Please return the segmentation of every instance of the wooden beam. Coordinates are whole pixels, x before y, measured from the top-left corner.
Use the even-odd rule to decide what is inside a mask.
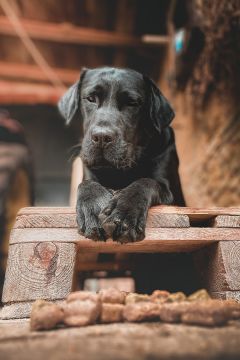
[[[63,94],[64,90],[57,89],[52,86],[48,85],[27,83],[17,82],[4,81],[0,81],[0,105],[7,104],[30,104],[28,105],[37,104],[50,104],[55,105]]]
[[[49,82],[49,78],[46,75],[38,66],[24,63],[14,63],[4,62],[0,61],[0,77],[6,79],[11,79],[18,80],[22,79],[32,81]],[[53,68],[60,80],[66,84],[71,84],[75,82],[79,77],[80,71],[73,70],[61,68]]]
[[[169,36],[157,35],[146,34],[141,37],[142,42],[149,45],[168,45],[170,42],[170,38]]]
[[[31,38],[41,40],[63,43],[79,44],[84,45],[104,46],[125,47],[136,47],[150,45],[161,45],[165,42],[150,44],[143,39],[134,36],[130,36],[122,33],[103,30],[84,27],[79,27],[75,26],[70,23],[54,23],[31,20],[21,19],[21,23]],[[0,34],[17,37],[16,33],[8,19],[4,16],[0,16]],[[166,42],[168,38],[164,37]]]

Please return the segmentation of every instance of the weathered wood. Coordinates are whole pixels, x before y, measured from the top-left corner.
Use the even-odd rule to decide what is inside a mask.
[[[240,216],[234,215],[218,215],[213,221],[213,225],[214,227],[227,228],[239,228],[240,226]]]
[[[21,319],[30,317],[30,316],[32,305],[33,302],[21,302],[17,303],[7,304],[1,309],[0,314],[0,319],[2,320],[17,319]]]
[[[30,317],[32,305],[35,300],[33,301],[23,302],[19,302],[9,303],[5,304],[3,308],[1,309],[0,310],[0,323],[1,325],[1,320],[20,319],[25,319]],[[62,301],[62,300],[57,300],[53,302],[59,303],[63,302]]]
[[[225,291],[223,292],[213,292],[212,291],[211,296],[214,298],[226,300],[233,299],[238,301],[239,303],[240,301],[240,291]]]
[[[226,229],[212,228],[191,228],[146,228],[146,236],[144,240],[135,243],[121,244],[109,240],[105,242],[94,241],[90,240],[79,234],[76,228],[37,228],[13,229],[11,235],[10,244],[20,243],[53,241],[58,242],[77,242],[82,249],[89,248],[90,244],[103,249],[118,247],[122,248],[131,247],[131,249],[148,246],[161,244],[161,241],[172,243],[174,246],[181,242],[194,244],[195,243],[207,243],[217,242],[221,240],[228,242],[232,240],[239,240],[239,229],[235,228],[231,229],[227,228]]]
[[[199,272],[203,286],[207,288],[210,293],[216,292],[235,291],[240,291],[240,241],[221,241],[197,252],[195,256],[196,262]],[[220,229],[223,231],[226,229]]]
[[[206,209],[184,208],[165,206],[159,206],[150,209],[147,222],[146,237],[143,241],[133,243],[121,244],[110,239],[104,242],[90,240],[78,234],[75,208],[25,208],[19,212],[15,226],[11,233],[9,261],[5,283],[3,300],[6,304],[32,301],[40,297],[53,300],[62,299],[72,288],[76,272],[74,272],[74,261],[76,271],[96,268],[90,254],[105,253],[120,253],[155,252],[194,252],[199,272],[203,280],[203,284],[213,296],[224,296],[230,298],[233,294],[237,298],[240,287],[240,229],[236,227],[202,227],[211,224],[214,218],[235,217],[239,216],[240,208],[222,208]],[[115,264],[102,264],[99,268],[116,269]],[[129,263],[125,262],[122,266],[127,268]]]
[[[3,303],[20,302],[26,302],[40,298],[52,300],[63,299],[71,291],[74,277],[74,269],[76,254],[75,244],[69,243],[56,243],[51,241],[42,243],[38,242],[11,245],[9,249],[9,255],[2,299]]]
[[[57,213],[53,215],[43,212],[40,214],[26,214],[18,215],[13,229],[28,228],[77,228],[76,215],[75,211],[69,214],[61,214]],[[152,228],[163,227],[176,228],[190,227],[188,215],[166,214],[150,213],[147,220],[147,227]]]
[[[209,219],[213,218],[218,215],[240,215],[240,207],[212,207],[206,208],[184,207],[160,205],[152,207],[149,211],[149,214],[157,213],[158,214],[179,214],[188,215],[192,219],[200,220]],[[61,213],[62,214],[70,214],[75,212],[74,207],[27,207],[20,210],[18,214],[41,214],[44,210],[44,213],[51,214]]]
[[[178,324],[148,323],[137,324],[133,323],[123,323],[91,326],[39,332],[31,332],[28,320],[17,321],[0,321],[0,348],[1,358],[7,360],[17,359],[22,360],[40,360],[44,359],[73,360],[134,360],[171,360],[175,359],[182,360],[238,360],[240,356],[240,322],[235,321],[228,325],[223,327],[208,328]]]
[[[21,19],[21,22],[25,30],[27,31],[31,38],[36,39],[61,43],[79,44],[101,46],[114,46],[133,47],[158,45],[164,43],[164,44],[169,40],[163,36],[161,41],[153,42],[148,45],[150,39],[143,39],[127,35],[120,33],[103,30],[84,27],[78,27],[68,23],[53,23],[45,21],[44,22],[26,19]],[[8,19],[4,16],[0,16],[0,34],[12,36],[16,37],[16,33]]]

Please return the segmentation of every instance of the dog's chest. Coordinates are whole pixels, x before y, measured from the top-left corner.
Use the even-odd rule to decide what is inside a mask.
[[[140,178],[149,176],[150,170],[146,164],[145,166],[137,167],[133,169],[127,170],[114,169],[110,168],[105,168],[90,170],[88,169],[84,175],[87,175],[83,178],[90,179],[98,181],[102,186],[116,190],[121,189],[129,185],[134,181]]]

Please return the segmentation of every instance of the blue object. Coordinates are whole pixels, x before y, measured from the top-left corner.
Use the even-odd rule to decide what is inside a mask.
[[[185,34],[185,30],[182,29],[178,31],[175,35],[174,44],[175,42],[175,49],[176,53],[178,53],[182,51],[183,49]]]

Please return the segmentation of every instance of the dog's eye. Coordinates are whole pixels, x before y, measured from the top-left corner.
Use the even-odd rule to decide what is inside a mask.
[[[139,104],[136,100],[130,99],[128,99],[127,104],[127,106],[131,106],[132,107],[140,105]]]
[[[86,98],[89,102],[94,103],[98,102],[97,101],[97,97],[94,95],[89,95],[91,96],[87,96]]]

